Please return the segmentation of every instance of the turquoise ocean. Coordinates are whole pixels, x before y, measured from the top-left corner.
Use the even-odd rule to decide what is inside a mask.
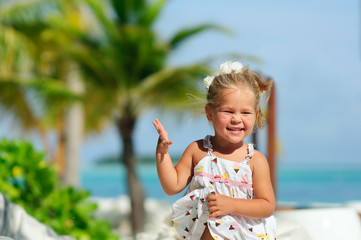
[[[334,165],[322,166],[300,166],[279,164],[276,171],[276,197],[279,205],[291,205],[297,207],[307,207],[316,204],[343,204],[352,201],[361,201],[361,166],[354,167],[350,166],[338,166]],[[89,191],[92,197],[102,197],[106,198],[113,197],[117,197],[127,194],[126,177],[126,171],[122,165],[115,163],[109,164],[100,164],[90,165],[84,168],[81,172],[81,186]],[[144,164],[138,164],[137,173],[142,183],[146,197],[163,201],[170,204],[180,197],[184,192],[174,196],[168,196],[163,192],[157,176],[156,167],[154,163],[146,163]]]

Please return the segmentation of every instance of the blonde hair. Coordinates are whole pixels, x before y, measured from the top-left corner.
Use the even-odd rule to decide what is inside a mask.
[[[217,108],[220,104],[222,96],[222,91],[226,89],[240,89],[246,87],[254,93],[256,101],[255,100],[256,119],[255,123],[258,128],[264,127],[264,117],[260,105],[260,99],[263,94],[266,93],[266,97],[265,102],[267,102],[269,97],[271,88],[273,83],[271,80],[266,80],[259,74],[251,70],[247,67],[243,67],[242,70],[237,72],[233,70],[229,73],[221,73],[215,76],[212,82],[209,86],[206,99],[208,104],[212,110],[213,109]]]

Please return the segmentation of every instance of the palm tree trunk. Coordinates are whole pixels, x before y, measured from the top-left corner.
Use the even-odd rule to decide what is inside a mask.
[[[83,108],[81,102],[75,102],[66,110],[65,127],[66,140],[65,151],[65,165],[63,179],[63,183],[70,186],[77,187],[79,184],[80,177],[79,174],[80,152],[81,146],[83,140],[84,118]],[[84,83],[82,82],[78,67],[74,62],[68,62],[67,75],[67,84],[69,89],[75,93],[80,94],[84,93]]]
[[[65,117],[61,117],[61,118],[57,120],[56,126],[58,137],[57,146],[55,151],[56,155],[54,156],[56,165],[57,167],[57,172],[58,176],[62,177],[64,172],[65,166],[65,147],[66,143],[65,128]]]
[[[122,137],[123,145],[123,153],[121,161],[125,166],[127,170],[127,178],[128,192],[130,197],[131,207],[131,223],[134,237],[138,233],[143,231],[145,222],[144,195],[143,189],[140,181],[136,173],[136,157],[134,151],[132,136],[136,119],[129,115],[123,117],[119,120],[117,125],[120,133]]]

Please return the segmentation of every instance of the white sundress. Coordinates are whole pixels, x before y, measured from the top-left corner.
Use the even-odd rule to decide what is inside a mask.
[[[184,196],[178,200],[173,204],[172,223],[175,228],[182,239],[200,239],[207,225],[212,237],[217,240],[226,239],[238,239],[242,240],[247,239],[258,239],[272,240],[276,239],[276,223],[273,216],[263,219],[254,219],[235,214],[225,215],[218,218],[208,218],[209,214],[206,200],[208,195],[214,192],[236,198],[249,199],[253,199],[252,176],[252,172],[249,166],[249,162],[254,154],[253,144],[248,144],[248,154],[244,160],[237,162],[219,158],[214,156],[209,134],[204,140],[204,147],[208,149],[208,154],[194,167],[194,175]]]

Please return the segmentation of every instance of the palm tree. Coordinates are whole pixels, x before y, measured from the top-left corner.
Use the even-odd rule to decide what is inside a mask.
[[[63,136],[65,127],[64,120],[65,110],[74,99],[79,99],[79,94],[66,91],[66,81],[69,71],[69,66],[80,66],[82,71],[86,90],[81,94],[87,129],[91,126],[101,128],[106,120],[111,119],[116,126],[122,139],[123,154],[121,160],[125,165],[128,171],[127,179],[132,209],[132,224],[134,233],[142,231],[144,223],[144,197],[142,188],[135,171],[136,158],[134,151],[132,134],[137,120],[146,109],[159,106],[183,109],[187,106],[186,93],[198,95],[200,87],[197,79],[207,73],[209,66],[205,63],[199,63],[188,66],[174,67],[166,67],[167,58],[182,42],[199,33],[210,29],[225,30],[217,26],[211,25],[202,25],[180,31],[167,41],[161,41],[153,29],[153,25],[164,6],[166,0],[160,0],[150,3],[146,1],[134,1],[112,0],[99,2],[95,0],[78,0],[86,4],[78,8],[77,1],[49,1],[45,0],[29,1],[20,0],[11,9],[4,7],[11,2],[6,2],[1,6],[0,14],[7,10],[9,18],[3,18],[4,22],[23,35],[36,51],[33,57],[37,67],[34,71],[36,79],[27,83],[38,95],[45,111],[38,115],[46,117],[47,126],[56,126],[59,136]],[[46,15],[51,7],[55,8],[60,15]],[[80,16],[78,12],[85,13],[76,19],[86,19],[88,24],[77,20],[74,26],[74,16]],[[44,21],[28,21],[34,20],[34,16]],[[26,5],[30,2],[34,5],[30,8]]]
[[[78,174],[72,174],[78,172],[77,166],[78,156],[75,152],[75,157],[68,153],[74,153],[74,151],[68,151],[81,142],[82,122],[81,117],[83,116],[79,103],[80,97],[82,93],[73,89],[74,83],[81,84],[74,69],[75,64],[71,59],[64,46],[77,43],[79,32],[84,33],[84,24],[80,23],[85,20],[75,1],[49,0],[20,0],[16,1],[0,1],[0,32],[3,40],[0,44],[0,48],[4,49],[1,59],[0,83],[2,92],[0,99],[0,106],[10,112],[19,123],[18,125],[28,129],[35,128],[41,134],[45,148],[50,152],[50,148],[47,138],[46,130],[53,129],[58,135],[57,153],[58,169],[63,173],[65,168],[64,182],[71,185],[77,185]],[[76,116],[75,122],[80,123],[79,127],[69,130],[69,126],[73,127],[75,124],[72,116]],[[63,161],[66,155],[67,164]],[[33,99],[25,98],[30,95]],[[25,70],[23,66],[28,66]]]
[[[91,43],[78,46],[72,50],[74,57],[85,73],[87,91],[97,95],[89,99],[93,102],[93,108],[96,113],[102,115],[108,114],[117,128],[122,141],[123,154],[120,159],[127,169],[127,180],[132,210],[132,225],[134,234],[142,231],[145,217],[144,206],[144,196],[142,187],[136,174],[136,158],[133,143],[133,133],[137,120],[145,110],[155,107],[169,107],[173,109],[185,109],[187,105],[186,93],[199,96],[201,88],[198,79],[206,74],[210,67],[205,63],[200,63],[187,66],[172,67],[166,66],[168,56],[187,39],[209,29],[225,30],[217,26],[211,25],[202,25],[182,30],[166,41],[161,41],[153,28],[153,24],[157,19],[166,2],[165,0],[150,1],[140,0],[135,1],[115,0],[104,1],[90,0],[83,0],[88,4],[90,12],[96,17],[98,23],[94,25],[94,31],[96,35]]]
[[[36,4],[28,2],[6,2],[2,1],[0,7],[0,95],[0,107],[2,111],[1,117],[10,116],[13,122],[24,131],[34,128],[38,130],[45,148],[49,148],[49,144],[47,138],[44,125],[41,121],[40,117],[36,114],[32,103],[29,98],[29,94],[26,89],[30,81],[35,78],[31,73],[34,67],[34,63],[33,58],[36,54],[36,45],[23,33],[14,28],[14,22],[17,25],[24,20],[25,16],[17,13],[17,10],[22,9],[37,8],[40,1]],[[40,17],[40,14],[36,16]]]

